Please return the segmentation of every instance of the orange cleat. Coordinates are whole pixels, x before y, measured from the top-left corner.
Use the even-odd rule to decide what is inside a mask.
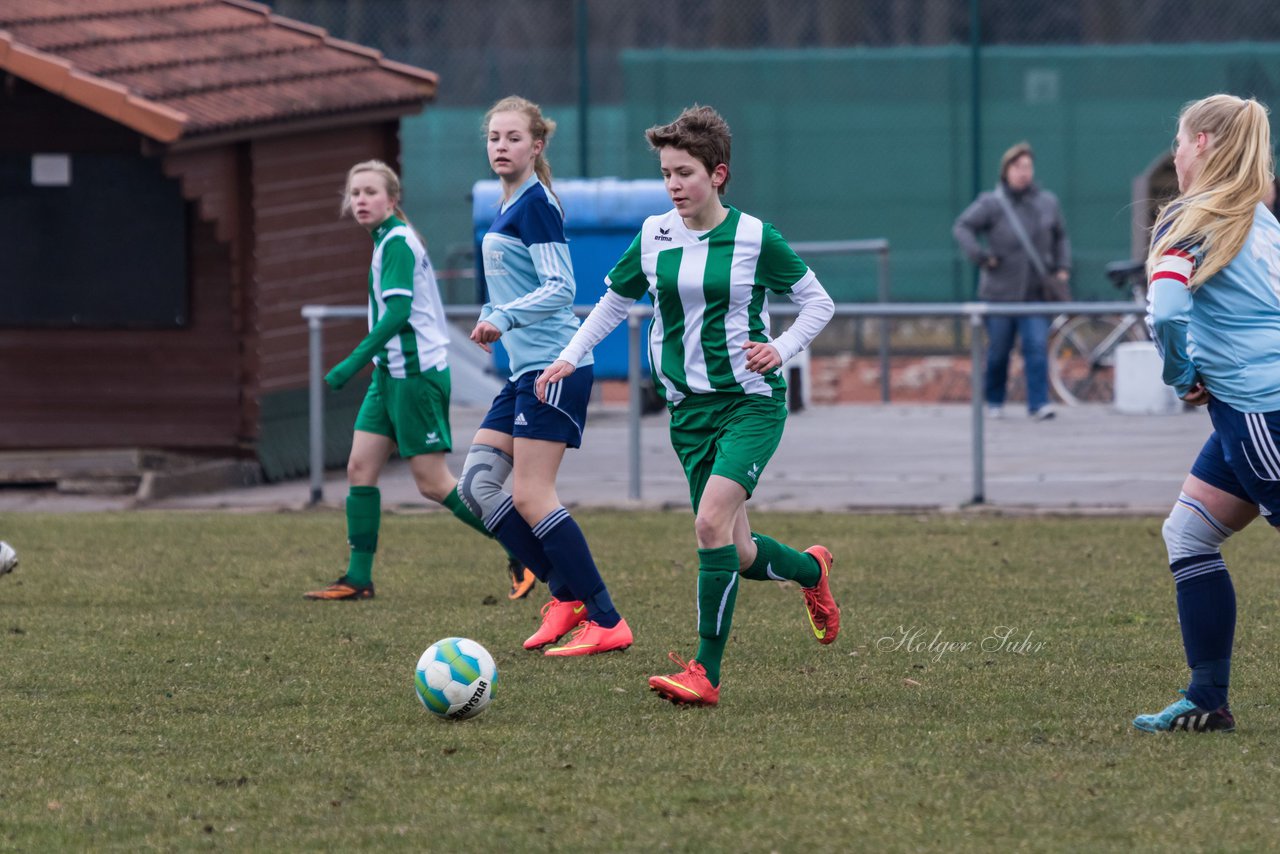
[[[322,589],[304,593],[304,598],[312,600],[337,601],[353,601],[374,598],[375,593],[373,583],[363,586],[352,584],[345,575],[333,583]]]
[[[686,663],[674,652],[670,652],[668,657],[683,670],[682,672],[666,676],[662,675],[649,677],[648,684],[650,689],[658,693],[662,698],[678,705],[690,705],[713,706],[719,703],[719,686],[712,686],[706,675],[705,667],[695,660]]]
[[[529,568],[525,567],[516,559],[509,559],[508,569],[511,579],[511,586],[508,596],[509,600],[520,600],[529,594],[536,584],[537,578]]]
[[[804,588],[804,597],[810,623],[815,637],[820,644],[831,644],[837,639],[840,626],[840,610],[831,593],[829,585],[829,571],[834,562],[833,554],[823,545],[814,545],[804,551],[818,562],[821,571],[818,583],[812,588]]]
[[[548,649],[544,654],[550,656],[571,656],[590,655],[629,648],[633,642],[633,635],[625,620],[620,620],[614,627],[606,628],[593,621],[583,622],[571,638],[563,645]]]
[[[530,650],[539,649],[558,640],[576,626],[587,619],[586,606],[580,601],[562,602],[554,597],[541,608],[542,622],[538,630],[523,643],[524,648]]]

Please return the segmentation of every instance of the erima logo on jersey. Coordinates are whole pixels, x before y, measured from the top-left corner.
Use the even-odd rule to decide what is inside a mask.
[[[516,415],[514,421],[514,426],[528,426],[528,423],[522,411]]]
[[[426,439],[427,444],[434,444],[439,442],[439,433],[434,431],[427,434]]]
[[[748,471],[746,475],[754,481],[757,480],[760,470],[758,463],[753,463],[750,469]]]
[[[670,229],[658,228],[659,233],[654,236],[654,240],[659,241],[672,242],[673,238],[670,237]]]

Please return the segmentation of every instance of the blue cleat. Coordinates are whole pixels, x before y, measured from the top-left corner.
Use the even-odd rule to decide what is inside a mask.
[[[1199,732],[1234,732],[1235,723],[1228,704],[1214,711],[1207,711],[1198,707],[1185,697],[1186,691],[1182,690],[1183,697],[1156,714],[1140,715],[1133,720],[1134,727],[1147,732],[1167,732],[1176,731]]]

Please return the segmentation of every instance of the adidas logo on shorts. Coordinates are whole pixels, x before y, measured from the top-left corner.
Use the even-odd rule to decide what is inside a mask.
[[[514,426],[528,426],[528,423],[522,411],[516,415],[514,421]]]

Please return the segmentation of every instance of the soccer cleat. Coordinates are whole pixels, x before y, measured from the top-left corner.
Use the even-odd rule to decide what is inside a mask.
[[[511,588],[508,594],[508,600],[519,600],[528,595],[536,584],[537,579],[533,572],[525,566],[516,558],[509,558],[508,571],[511,577]]]
[[[312,600],[345,601],[361,600],[374,598],[375,592],[372,582],[365,586],[354,585],[345,575],[333,583],[322,589],[304,593],[304,598]]]
[[[668,657],[681,668],[681,672],[667,676],[663,675],[649,677],[648,684],[650,689],[658,693],[662,698],[678,705],[691,705],[712,706],[718,704],[719,694],[719,687],[711,685],[704,666],[695,660],[686,663],[674,652],[670,652]]]
[[[522,644],[527,651],[539,649],[558,640],[572,629],[587,619],[586,606],[580,601],[560,601],[554,597],[541,608],[542,622],[538,630]]]
[[[1199,732],[1234,732],[1235,722],[1227,704],[1216,710],[1207,711],[1198,707],[1185,697],[1186,691],[1182,690],[1183,697],[1169,705],[1159,713],[1137,716],[1133,721],[1134,727],[1147,732],[1167,732],[1176,731]]]
[[[829,571],[834,562],[833,554],[823,545],[814,545],[804,551],[818,562],[820,569],[820,577],[816,587],[804,589],[804,599],[813,633],[820,644],[832,644],[838,635],[840,626],[840,610],[831,593],[829,586]]]
[[[573,656],[590,655],[629,648],[633,642],[633,634],[623,618],[615,626],[607,628],[589,620],[582,623],[571,637],[563,645],[547,649],[544,654],[550,656]]]

